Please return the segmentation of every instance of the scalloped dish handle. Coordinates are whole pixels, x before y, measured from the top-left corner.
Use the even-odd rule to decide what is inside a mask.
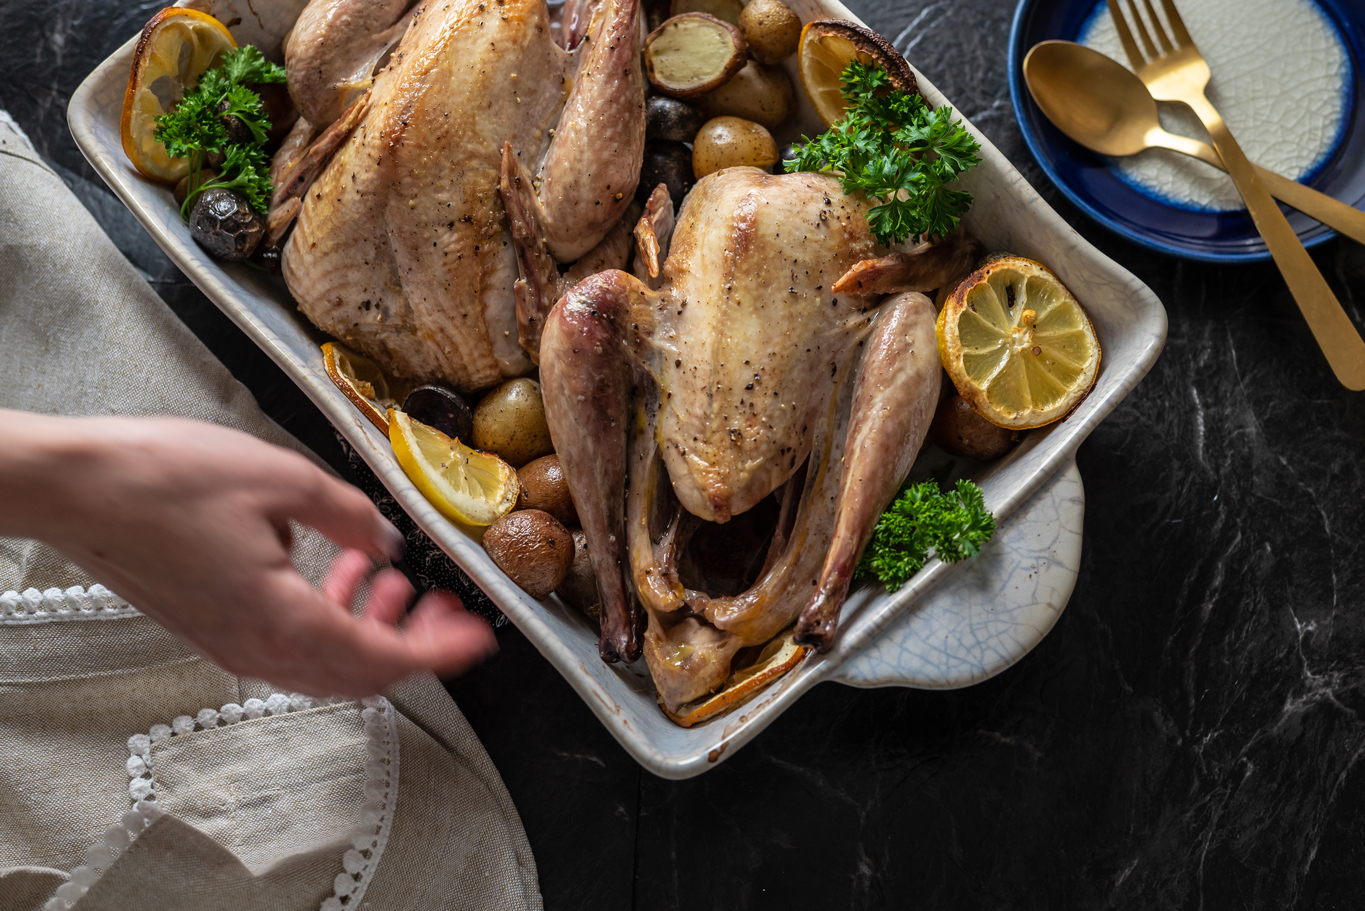
[[[1069,601],[1080,567],[1085,492],[1074,460],[1068,463],[1031,501],[1008,518],[980,556],[966,562],[946,583],[934,589],[923,602],[908,610],[869,647],[845,663],[828,679],[856,687],[901,686],[928,689],[953,689],[974,685],[1007,669],[1035,647],[1052,628]]]

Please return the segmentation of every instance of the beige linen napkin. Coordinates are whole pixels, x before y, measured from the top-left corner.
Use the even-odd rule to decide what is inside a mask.
[[[0,778],[0,911],[48,908],[153,909],[540,909],[534,861],[516,812],[494,767],[462,715],[434,677],[417,678],[368,703],[313,701],[223,673],[50,548],[32,541],[0,539],[0,752],[11,758]],[[261,412],[251,396],[167,309],[9,119],[0,111],[0,406],[56,414],[172,414],[213,421],[301,451],[300,445]],[[294,560],[306,577],[318,582],[336,548],[315,533],[298,530]]]

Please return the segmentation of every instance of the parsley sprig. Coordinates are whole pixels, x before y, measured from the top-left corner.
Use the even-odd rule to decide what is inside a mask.
[[[213,187],[240,192],[257,212],[265,215],[272,189],[269,177],[269,166],[263,148],[271,126],[260,97],[247,84],[281,83],[286,79],[285,68],[265,60],[256,46],[245,45],[224,55],[221,65],[204,73],[195,87],[184,95],[176,109],[158,117],[154,138],[161,143],[172,158],[189,158],[190,166],[186,198],[181,211],[186,216],[202,192]],[[251,133],[249,142],[230,142],[225,119],[234,117]],[[214,152],[224,156],[218,175],[205,182],[202,177],[206,156]]]
[[[954,231],[973,198],[965,191],[950,189],[947,185],[979,162],[979,144],[945,106],[932,111],[921,96],[894,88],[885,71],[853,60],[842,73],[842,94],[847,102],[846,115],[814,140],[804,137],[795,158],[787,162],[787,171],[831,172],[839,176],[845,193],[861,192],[881,202],[867,213],[870,228],[880,244],[891,246],[909,238],[942,237]]]
[[[957,562],[977,554],[995,532],[995,517],[986,509],[981,489],[970,480],[959,480],[953,490],[941,492],[936,481],[932,479],[905,487],[888,510],[879,518],[871,539],[855,571],[855,578],[875,577],[885,583],[888,591],[895,591],[921,569],[931,554],[946,562]]]

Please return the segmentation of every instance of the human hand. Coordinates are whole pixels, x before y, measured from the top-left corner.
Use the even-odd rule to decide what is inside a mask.
[[[370,556],[400,557],[403,539],[363,493],[326,473],[303,456],[220,426],[173,418],[55,418],[0,411],[8,436],[18,441],[0,455],[0,534],[35,537],[60,549],[100,581],[230,672],[310,695],[367,696],[420,669],[447,675],[469,670],[497,648],[488,624],[464,611],[455,595],[432,592],[418,602],[405,625],[397,625],[413,592],[403,573],[388,568],[373,576],[362,619],[349,612],[355,590],[370,571]],[[343,547],[321,592],[308,583],[290,562],[290,520],[314,528]]]

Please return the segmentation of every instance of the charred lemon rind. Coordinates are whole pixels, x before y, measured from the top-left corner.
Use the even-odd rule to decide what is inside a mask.
[[[801,83],[816,112],[828,127],[845,115],[846,103],[841,93],[843,72],[850,61],[857,60],[866,65],[875,65],[887,74],[895,88],[912,94],[920,94],[914,72],[906,60],[885,37],[857,23],[842,19],[814,20],[803,27],[797,53]]]
[[[336,342],[326,342],[321,347],[325,369],[329,378],[356,408],[386,437],[389,433],[388,409],[398,406],[391,390],[389,378],[375,362]]]
[[[988,422],[1012,430],[1032,430],[1067,418],[1096,385],[1102,353],[1095,329],[1083,307],[1056,274],[1042,264],[1020,256],[1000,255],[990,258],[959,283],[947,297],[939,315],[936,332],[941,360],[959,394]]]
[[[236,48],[237,44],[225,26],[211,15],[189,8],[169,7],[159,12],[146,24],[135,48],[120,121],[120,139],[125,153],[138,171],[147,178],[172,185],[188,174],[189,160],[168,157],[163,146],[153,138],[156,116],[168,112],[162,97],[175,101],[198,82],[199,77],[217,63],[223,53]],[[174,74],[168,68],[164,44],[172,43],[180,30],[187,31],[176,46]],[[186,58],[182,53],[185,42],[189,43],[192,52]],[[157,84],[160,79],[169,80],[164,88]]]

